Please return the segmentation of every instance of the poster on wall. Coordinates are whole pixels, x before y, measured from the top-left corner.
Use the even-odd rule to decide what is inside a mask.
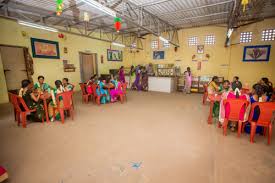
[[[107,52],[107,60],[110,61],[119,61],[121,62],[123,57],[122,55],[122,51],[118,50],[114,50],[108,49]]]
[[[197,53],[199,54],[203,54],[204,52],[204,45],[198,45],[197,48]]]
[[[257,45],[255,46],[246,46],[244,47],[243,60],[245,62],[268,62],[269,60],[270,55],[271,45]]]
[[[165,55],[164,51],[153,51],[153,59],[155,60],[159,60],[164,59],[164,55]]]
[[[59,46],[58,42],[46,40],[41,39],[31,38],[31,42],[33,57],[36,58],[43,58],[56,59],[60,59]]]

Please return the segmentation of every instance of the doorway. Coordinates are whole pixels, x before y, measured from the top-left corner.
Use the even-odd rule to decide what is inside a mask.
[[[97,75],[98,75],[98,71],[97,54],[95,53],[87,53],[79,52],[80,58],[80,64],[81,82],[83,83],[87,82],[91,77],[92,76],[96,74]]]
[[[24,48],[20,47],[4,46],[0,46],[0,52],[2,60],[3,68],[6,82],[7,90],[10,92],[14,92],[20,89],[21,87],[21,81],[24,79],[28,79],[28,75],[26,67],[25,57],[24,52]]]

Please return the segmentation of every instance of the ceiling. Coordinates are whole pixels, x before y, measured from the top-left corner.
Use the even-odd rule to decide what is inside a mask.
[[[102,4],[116,11],[118,16],[122,18],[122,27],[119,34],[130,35],[134,35],[139,38],[147,34],[161,35],[162,32],[172,32],[168,39],[172,41],[175,37],[175,31],[182,28],[194,27],[219,24],[223,24],[229,27],[237,27],[251,22],[259,21],[263,19],[275,16],[275,0],[250,0],[245,12],[242,11],[241,0],[97,0]],[[62,16],[56,16],[55,12],[56,8],[55,0],[0,0],[0,15],[6,17],[44,24],[51,26],[58,26],[65,27],[67,31],[69,27],[78,29],[80,33],[89,36],[94,32],[99,32],[116,34],[113,24],[113,17],[109,16],[102,12],[96,9],[91,7],[80,0],[64,0],[64,6]],[[90,17],[90,21],[87,23],[83,21],[83,15],[86,11]]]

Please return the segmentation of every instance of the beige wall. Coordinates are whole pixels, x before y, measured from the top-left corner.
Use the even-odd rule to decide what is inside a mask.
[[[270,28],[275,28],[275,19],[267,19],[267,20],[246,26],[240,28],[235,32],[233,34],[231,43],[236,45],[226,48],[224,46],[227,31],[226,27],[216,26],[211,26],[195,28],[185,29],[179,31],[179,42],[180,46],[177,52],[174,51],[174,47],[172,46],[168,49],[159,49],[165,51],[165,59],[161,61],[152,60],[152,54],[151,41],[158,39],[154,36],[150,35],[149,34],[143,42],[144,47],[144,51],[140,51],[139,53],[131,53],[127,50],[126,58],[129,63],[136,64],[161,63],[159,64],[172,63],[181,66],[182,72],[188,66],[190,66],[195,76],[205,75],[210,76],[216,75],[223,76],[227,79],[232,80],[233,76],[238,75],[243,82],[244,83],[248,83],[250,86],[264,76],[268,77],[275,83],[275,41],[267,42],[261,42],[261,33],[263,29]],[[192,62],[192,55],[197,55],[197,46],[188,46],[188,37],[193,36],[198,36],[199,40],[199,44],[204,44],[204,37],[213,33],[216,37],[216,45],[205,45],[205,52],[211,56],[208,62],[202,62],[201,70],[197,70],[197,62]],[[269,62],[262,62],[256,63],[246,62],[242,62],[244,46],[251,45],[266,45],[272,45],[271,53]],[[253,41],[248,44],[237,44],[239,41],[240,32],[245,31],[253,31]],[[202,58],[195,58],[199,61],[206,60],[204,53]],[[180,60],[182,61],[175,61]]]
[[[4,72],[2,61],[1,52],[0,54],[0,103],[6,103],[8,102],[8,98],[7,89],[5,77]]]
[[[226,32],[226,27],[216,26],[211,26],[196,28],[185,29],[179,31],[179,36],[180,46],[176,53],[173,46],[165,50],[165,59],[162,61],[156,61],[152,59],[151,41],[157,38],[149,34],[143,42],[144,50],[137,53],[130,53],[128,48],[125,49],[123,62],[108,62],[106,58],[106,50],[110,47],[110,43],[100,41],[69,34],[65,34],[67,39],[59,39],[57,33],[49,32],[18,25],[15,21],[0,18],[0,44],[23,46],[30,48],[31,51],[30,37],[56,41],[60,42],[59,43],[61,59],[42,59],[34,58],[34,70],[35,72],[33,77],[35,82],[38,75],[44,75],[49,84],[53,85],[55,80],[67,77],[76,85],[80,82],[79,52],[85,52],[89,51],[98,54],[99,68],[99,73],[107,73],[110,68],[118,68],[122,65],[127,66],[140,64],[155,63],[173,63],[182,67],[182,71],[188,66],[190,66],[194,75],[209,75],[207,76],[219,75],[231,80],[234,75],[238,75],[244,83],[248,83],[251,85],[264,76],[268,77],[275,83],[275,50],[274,52],[275,41],[269,42],[263,42],[260,40],[261,36],[261,31],[266,28],[275,28],[275,19],[270,19],[243,27],[239,28],[232,36],[232,43],[238,43],[240,32],[245,31],[253,31],[253,41],[249,44],[237,44],[227,48],[224,47]],[[246,45],[258,45],[260,44],[271,44],[272,48],[269,62],[251,63],[246,63],[242,62],[243,47]],[[197,55],[195,46],[188,47],[188,36],[199,36],[199,44],[204,44],[204,36],[213,33],[216,37],[216,45],[205,45],[205,52],[211,56],[208,62],[202,62],[202,67],[200,71],[197,70],[197,62],[192,62],[192,55]],[[1,87],[0,101],[7,101],[7,96],[4,91],[6,85],[3,73],[2,62],[0,62],[0,83]],[[63,72],[63,58],[76,66],[76,72],[69,73]],[[64,46],[68,48],[68,53],[64,55],[63,50]],[[104,63],[100,64],[100,56],[104,55]],[[206,59],[204,54],[202,58],[195,58],[199,61]],[[22,36],[22,31],[27,33],[26,37]],[[111,47],[114,49],[119,49],[119,47]]]

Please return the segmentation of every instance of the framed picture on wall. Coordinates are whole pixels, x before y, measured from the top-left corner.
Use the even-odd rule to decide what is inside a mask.
[[[268,62],[269,60],[271,48],[271,45],[257,45],[255,46],[246,46],[244,47],[243,60],[245,62]]]
[[[122,51],[120,50],[114,50],[108,49],[107,52],[107,60],[110,61],[117,61],[122,62],[123,54],[122,56]]]
[[[198,45],[197,48],[197,53],[199,54],[203,54],[204,52],[204,45]]]
[[[41,39],[31,38],[31,42],[33,57],[36,58],[41,58],[56,59],[60,59],[59,45],[58,42],[46,40]]]
[[[159,60],[164,59],[165,53],[164,51],[153,51],[153,59],[155,60]]]

